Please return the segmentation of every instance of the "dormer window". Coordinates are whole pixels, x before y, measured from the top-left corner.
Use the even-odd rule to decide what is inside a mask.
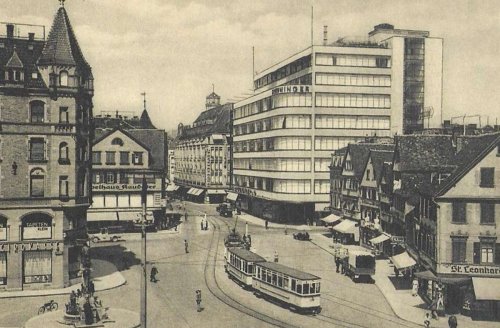
[[[38,73],[36,72],[32,72],[31,77],[31,79],[36,80],[38,79]]]
[[[60,86],[68,86],[68,72],[66,71],[61,71],[60,74],[59,78],[59,82]]]

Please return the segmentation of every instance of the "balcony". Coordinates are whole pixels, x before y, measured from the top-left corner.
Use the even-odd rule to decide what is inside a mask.
[[[53,126],[53,132],[58,133],[75,133],[75,127],[73,124],[65,123],[58,123]]]

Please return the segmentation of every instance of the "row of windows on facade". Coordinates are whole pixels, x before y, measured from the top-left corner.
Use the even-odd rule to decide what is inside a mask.
[[[117,183],[124,184],[141,184],[143,177],[145,177],[147,184],[155,184],[157,179],[161,179],[161,176],[153,174],[141,174],[124,172],[106,171],[97,171],[92,173],[92,183],[102,183],[113,184]]]
[[[469,223],[466,221],[476,219],[475,215],[468,218],[467,211],[468,206],[473,206],[473,204],[469,204],[469,205],[465,202],[460,202],[456,201],[452,203],[452,222],[462,224]],[[481,202],[479,206],[480,210],[479,220],[481,224],[495,224],[496,220],[495,203],[491,202]]]
[[[244,187],[278,193],[299,194],[311,194],[311,180],[301,179],[292,179],[294,180],[266,178],[238,175],[234,175],[234,185],[238,187]],[[314,194],[328,194],[330,191],[330,184],[329,180],[315,180],[314,181]]]
[[[293,172],[311,172],[311,158],[238,158],[234,160],[234,169],[239,169],[259,171]],[[331,162],[330,158],[314,158],[314,172],[329,172],[329,166]]]
[[[23,284],[48,283],[52,283],[52,251],[47,251],[39,250],[37,251],[23,251],[22,268],[22,274]],[[7,285],[7,269],[8,265],[7,260],[7,252],[0,252],[0,285]]]
[[[480,238],[480,242],[472,242],[472,264],[500,264],[500,243],[496,243],[496,238]],[[452,256],[451,261],[455,264],[461,264],[470,263],[470,259],[468,259],[467,250],[467,246],[471,244],[466,237],[451,237],[452,245]]]
[[[131,164],[138,165],[143,165],[143,152],[138,152],[120,151],[119,153],[120,165],[127,165]],[[113,165],[117,164],[116,161],[116,151],[105,151],[105,165]],[[97,165],[102,165],[102,151],[92,151],[92,164]],[[131,162],[130,160],[131,157]]]
[[[306,136],[294,137],[277,137],[257,139],[244,141],[234,142],[234,153],[247,152],[275,151],[278,150],[311,150],[312,142],[312,137]],[[315,150],[334,150],[345,147],[349,144],[364,140],[364,137],[336,137],[316,136],[314,138]]]
[[[315,128],[322,129],[390,129],[390,118],[383,116],[353,116],[331,115],[315,115]],[[281,115],[270,118],[268,118],[234,126],[234,136],[249,134],[278,129],[307,129],[311,128],[311,115]]]
[[[391,107],[391,102],[390,95],[386,94],[365,94],[343,93],[321,93],[317,92],[315,106],[320,107],[362,108],[371,109],[387,109]],[[311,93],[305,93],[301,94],[295,93],[279,94],[273,95],[253,103],[234,109],[234,120],[279,108],[294,107],[312,107],[312,98]]]
[[[30,75],[26,75],[27,71],[20,69],[8,69],[4,71],[0,69],[0,81],[19,82],[25,81],[25,76],[30,76],[30,80],[38,80],[39,76],[38,72],[33,72],[32,71]],[[68,72],[63,70],[59,74],[57,79],[58,85],[64,87],[71,86],[70,82],[72,78],[69,76]]]
[[[47,142],[45,138],[33,137],[28,140],[28,160],[31,162],[43,162],[48,161],[48,151]],[[58,147],[59,151],[59,164],[70,164],[69,150],[69,146],[67,142],[61,142]],[[87,160],[87,153],[84,147],[80,147],[77,153],[78,157],[77,160]],[[0,139],[0,155],[1,153],[2,145],[2,141]]]
[[[45,103],[42,101],[36,100],[30,102],[29,107],[29,118],[30,122],[35,123],[42,123],[47,121],[46,115],[47,115],[45,107]],[[69,123],[69,110],[67,106],[59,106],[59,123]],[[88,112],[82,108],[80,111],[77,111],[77,120],[82,120],[86,121],[88,118]]]
[[[29,178],[29,197],[45,197],[46,195],[47,184],[45,171],[40,168],[35,168],[30,171]],[[59,196],[69,197],[69,185],[70,181],[69,176],[64,175],[59,177]],[[85,182],[86,180],[85,176],[80,176],[78,180],[77,189],[79,195],[84,197],[87,193],[85,186]]]
[[[391,68],[391,61],[389,56],[362,55],[338,54],[316,53],[316,65],[327,66],[347,66],[356,67],[379,68]],[[255,89],[263,87],[300,71],[311,66],[311,55],[308,55],[282,67],[277,70],[266,75],[254,81],[254,85]]]

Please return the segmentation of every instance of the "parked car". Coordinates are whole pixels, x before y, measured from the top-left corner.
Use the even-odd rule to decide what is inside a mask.
[[[293,238],[299,240],[303,240],[307,241],[311,240],[308,232],[306,231],[300,231],[293,234]]]
[[[98,232],[100,233],[91,234],[89,235],[89,239],[94,243],[96,243],[106,241],[110,241],[115,242],[121,239],[121,235],[111,230],[111,231],[107,228],[103,228]]]

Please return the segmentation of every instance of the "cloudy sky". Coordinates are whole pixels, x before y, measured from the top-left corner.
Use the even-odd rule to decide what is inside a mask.
[[[296,0],[194,0],[67,0],[65,5],[84,55],[93,68],[95,80],[95,113],[105,110],[124,110],[140,112],[142,107],[141,92],[146,91],[150,116],[158,127],[168,129],[175,128],[179,122],[190,124],[204,107],[205,98],[212,90],[212,82],[223,101],[240,98],[252,91],[252,46],[255,46],[255,67],[258,72],[310,45],[311,6],[314,5],[314,42],[321,44],[323,25],[328,25],[330,42],[342,36],[366,35],[376,25],[383,22],[391,23],[397,28],[429,30],[432,36],[444,37],[444,118],[466,114],[481,114],[484,124],[488,115],[491,124],[497,116],[500,120],[500,59],[500,0]],[[47,33],[59,4],[57,0],[0,0],[0,21],[47,25]]]

